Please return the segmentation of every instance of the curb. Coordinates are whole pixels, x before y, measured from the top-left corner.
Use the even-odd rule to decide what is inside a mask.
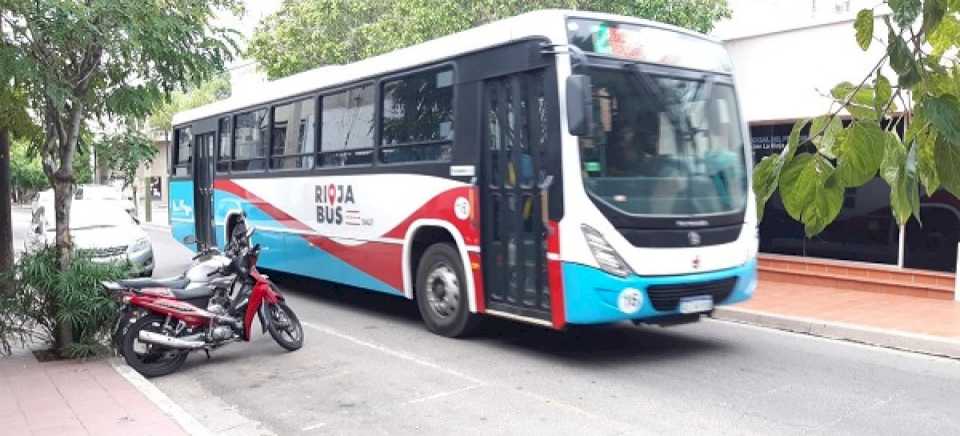
[[[110,364],[114,370],[131,384],[149,400],[153,403],[165,414],[171,418],[188,434],[194,436],[212,436],[213,434],[207,428],[191,415],[185,411],[157,387],[133,369],[126,365],[117,362],[117,359],[110,359]]]
[[[844,340],[895,349],[937,356],[960,359],[960,340],[872,327],[800,317],[780,315],[740,308],[716,307],[712,317],[719,320],[737,322],[822,337]]]

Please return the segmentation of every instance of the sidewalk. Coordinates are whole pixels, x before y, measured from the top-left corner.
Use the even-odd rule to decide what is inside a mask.
[[[717,307],[714,318],[742,322],[792,331],[956,358],[960,358],[960,302],[928,298],[820,287],[775,281],[761,281],[753,298],[745,303],[733,306]]]
[[[144,205],[141,204],[138,211],[140,220],[142,224],[157,227],[165,228],[169,227],[168,216],[168,209],[164,203],[158,206],[155,202],[151,209],[151,221],[147,223]]]
[[[32,435],[187,435],[183,428],[112,367],[108,359],[84,362],[64,361],[39,363],[29,351],[22,350],[9,357],[0,357],[0,434],[11,436]]]

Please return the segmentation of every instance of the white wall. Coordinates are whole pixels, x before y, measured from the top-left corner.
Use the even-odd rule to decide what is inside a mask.
[[[868,52],[861,51],[855,40],[853,21],[859,9],[876,7],[875,14],[886,14],[890,11],[876,0],[728,0],[733,16],[717,24],[712,36],[722,40],[732,56],[747,122],[780,121],[815,116],[828,112],[832,101],[828,96],[831,88],[842,81],[859,83],[884,54],[886,28],[881,19],[875,21],[875,33],[883,38],[874,40]],[[895,82],[895,75],[890,70],[884,70],[889,80]]]
[[[746,120],[750,122],[784,120],[815,116],[826,113],[830,108],[832,99],[825,97],[833,86],[845,80],[858,84],[883,56],[886,43],[875,40],[867,52],[862,51],[855,41],[853,25],[851,19],[838,22],[743,38],[726,40],[725,44],[733,59]],[[886,77],[895,83],[897,77],[890,71],[885,71]],[[883,29],[884,24],[878,19],[875,24],[876,29]]]

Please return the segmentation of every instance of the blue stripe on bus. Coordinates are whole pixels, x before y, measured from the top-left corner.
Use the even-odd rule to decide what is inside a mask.
[[[694,274],[671,276],[644,277],[633,275],[623,278],[612,275],[597,268],[575,263],[563,262],[564,302],[567,322],[574,324],[590,324],[642,319],[677,314],[677,311],[658,311],[654,309],[646,291],[649,285],[663,285],[690,284],[733,277],[739,278],[729,298],[714,304],[731,304],[745,301],[751,297],[756,287],[756,259],[739,267],[718,271]],[[643,304],[637,312],[630,314],[620,311],[618,307],[618,299],[621,292],[629,287],[640,291],[643,298]]]

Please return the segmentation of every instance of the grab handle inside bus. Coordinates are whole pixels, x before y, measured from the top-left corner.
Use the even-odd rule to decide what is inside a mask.
[[[592,90],[592,85],[590,77],[586,75],[575,74],[568,77],[566,83],[566,107],[568,126],[568,131],[575,136],[589,136],[593,130],[594,116]]]

